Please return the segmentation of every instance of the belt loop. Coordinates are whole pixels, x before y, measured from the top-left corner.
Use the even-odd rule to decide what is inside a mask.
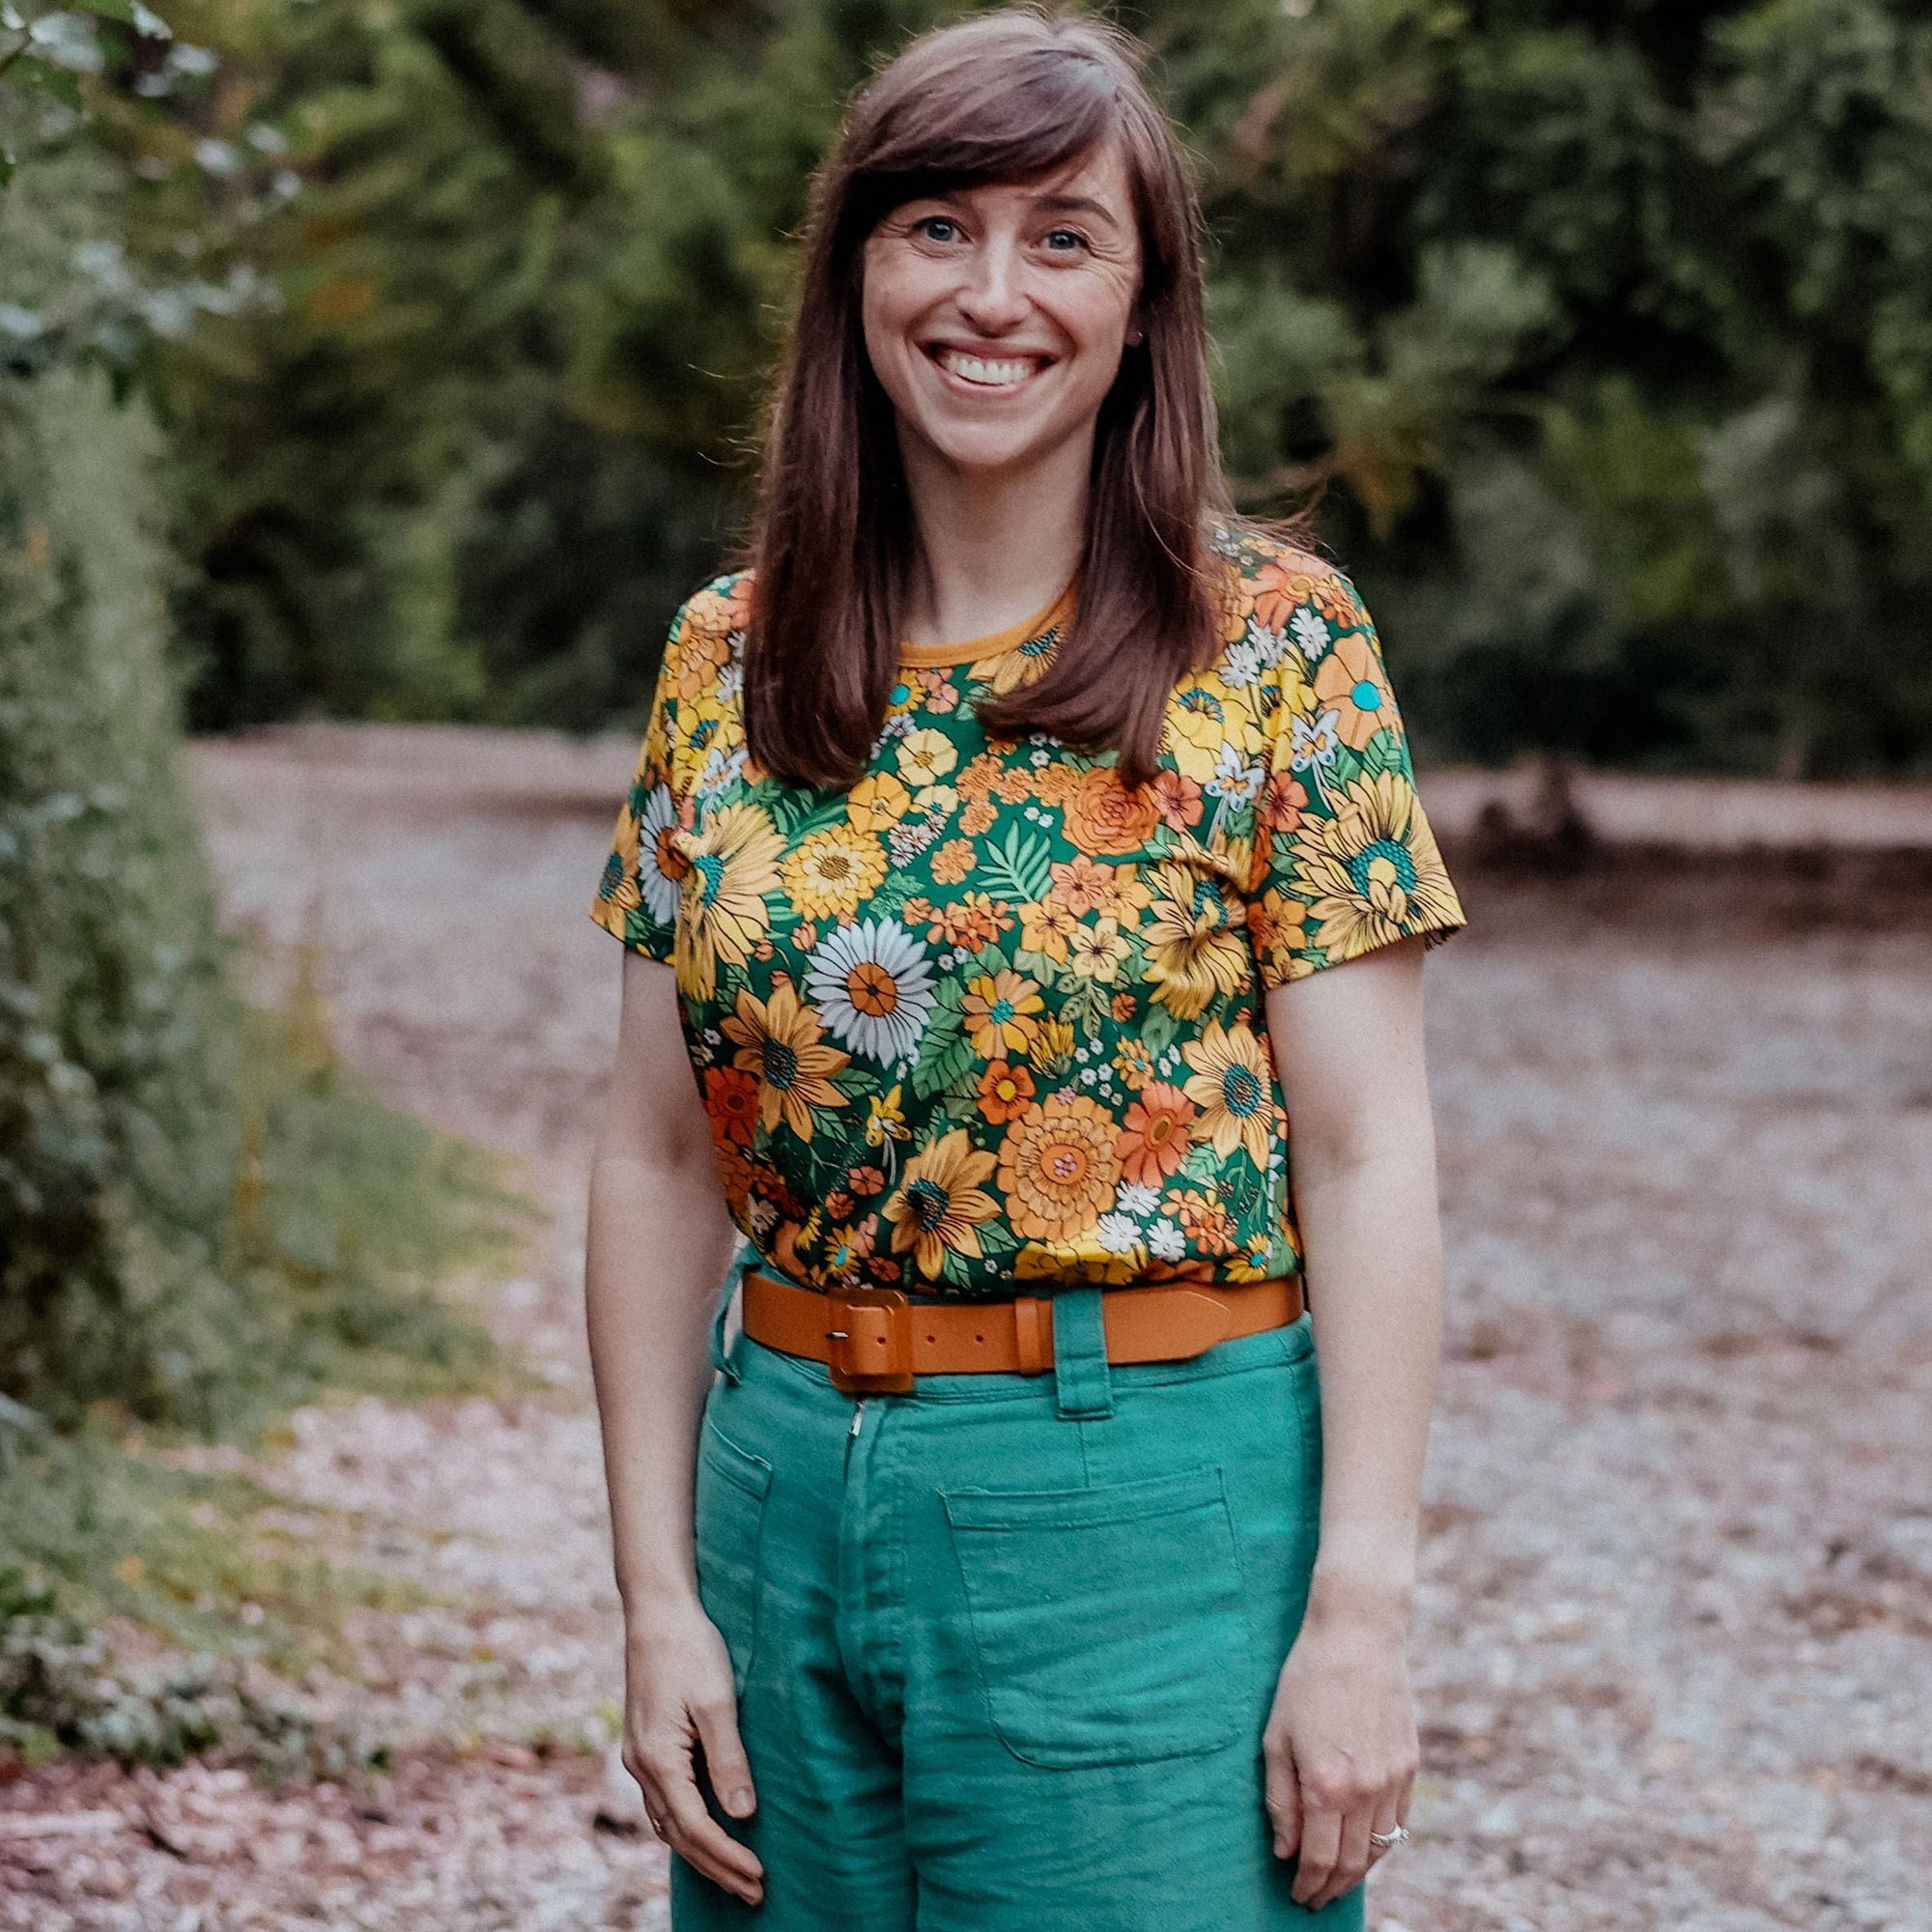
[[[714,1369],[733,1385],[741,1379],[741,1371],[732,1358],[734,1352],[726,1334],[728,1319],[746,1274],[758,1265],[760,1258],[756,1249],[747,1242],[741,1249],[726,1271],[720,1289],[710,1331],[710,1356]],[[730,1340],[742,1335],[742,1321]]]
[[[1054,1295],[1053,1316],[1054,1366],[1058,1413],[1068,1418],[1099,1418],[1111,1416],[1114,1408],[1105,1341],[1101,1290],[1095,1287],[1062,1290]]]

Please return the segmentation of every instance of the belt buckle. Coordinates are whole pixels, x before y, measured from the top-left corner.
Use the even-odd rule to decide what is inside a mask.
[[[903,1291],[889,1289],[840,1290],[828,1295],[828,1358],[832,1382],[842,1392],[861,1395],[910,1392],[914,1386],[911,1303]]]

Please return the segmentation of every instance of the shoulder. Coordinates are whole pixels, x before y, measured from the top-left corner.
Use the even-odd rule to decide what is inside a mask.
[[[693,593],[678,610],[670,625],[659,684],[661,696],[676,702],[722,701],[735,696],[749,617],[753,574],[748,570],[722,575]]]
[[[1343,572],[1317,553],[1287,538],[1248,526],[1220,524],[1211,534],[1211,546],[1226,570],[1224,639],[1232,644],[1260,632],[1293,640],[1297,630],[1311,633],[1317,623],[1333,631],[1366,628],[1369,620],[1354,586]]]
[[[721,575],[694,592],[679,609],[670,631],[673,647],[689,639],[742,637],[749,624],[754,573],[747,569]]]

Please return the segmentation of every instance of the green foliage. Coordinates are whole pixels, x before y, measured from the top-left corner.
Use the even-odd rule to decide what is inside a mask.
[[[1932,20],[1892,0],[1137,0],[1112,10],[1143,35],[1197,158],[1215,246],[1211,298],[1225,442],[1243,504],[1264,511],[1321,496],[1327,534],[1381,616],[1414,724],[1440,750],[1502,757],[1523,748],[1793,774],[1927,770],[1932,743]],[[854,85],[915,32],[968,10],[935,0],[791,0],[783,8],[668,0],[181,0],[174,44],[103,22],[78,87],[135,172],[114,231],[136,310],[179,323],[140,363],[166,426],[173,541],[189,565],[174,595],[195,653],[191,715],[209,726],[302,712],[636,725],[667,622],[680,597],[718,568],[743,513],[764,373],[781,331],[806,182]]]
[[[168,560],[150,490],[156,441],[141,409],[117,402],[99,337],[49,329],[0,382],[0,1393],[60,1422],[103,1400],[138,1416],[199,1424],[239,1423],[325,1378],[474,1377],[489,1357],[480,1334],[434,1300],[433,1280],[501,1243],[505,1205],[481,1155],[380,1107],[313,1037],[274,1015],[251,1013],[234,994],[178,752],[178,681],[166,658]],[[0,241],[23,312],[58,317],[86,307],[84,254],[113,177],[96,150],[55,142],[0,196]]]

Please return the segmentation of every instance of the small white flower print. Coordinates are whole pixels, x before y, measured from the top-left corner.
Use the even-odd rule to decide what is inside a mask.
[[[1306,662],[1312,667],[1323,656],[1330,646],[1332,639],[1325,621],[1311,608],[1304,606],[1294,611],[1291,624],[1294,641]]]
[[[1150,1250],[1157,1259],[1167,1262],[1179,1262],[1183,1256],[1185,1249],[1185,1238],[1179,1227],[1172,1221],[1164,1218],[1152,1223],[1146,1236]]]
[[[1264,667],[1261,653],[1249,639],[1245,638],[1228,647],[1221,666],[1221,675],[1224,683],[1232,689],[1247,688],[1258,681]]]
[[[1136,1183],[1125,1183],[1119,1188],[1116,1199],[1117,1208],[1123,1213],[1143,1218],[1152,1213],[1159,1205],[1160,1195],[1157,1187]]]
[[[1137,1224],[1128,1216],[1119,1213],[1109,1213],[1100,1217],[1096,1230],[1096,1236],[1102,1251],[1111,1254],[1123,1254],[1128,1252],[1139,1242],[1140,1233]]]

